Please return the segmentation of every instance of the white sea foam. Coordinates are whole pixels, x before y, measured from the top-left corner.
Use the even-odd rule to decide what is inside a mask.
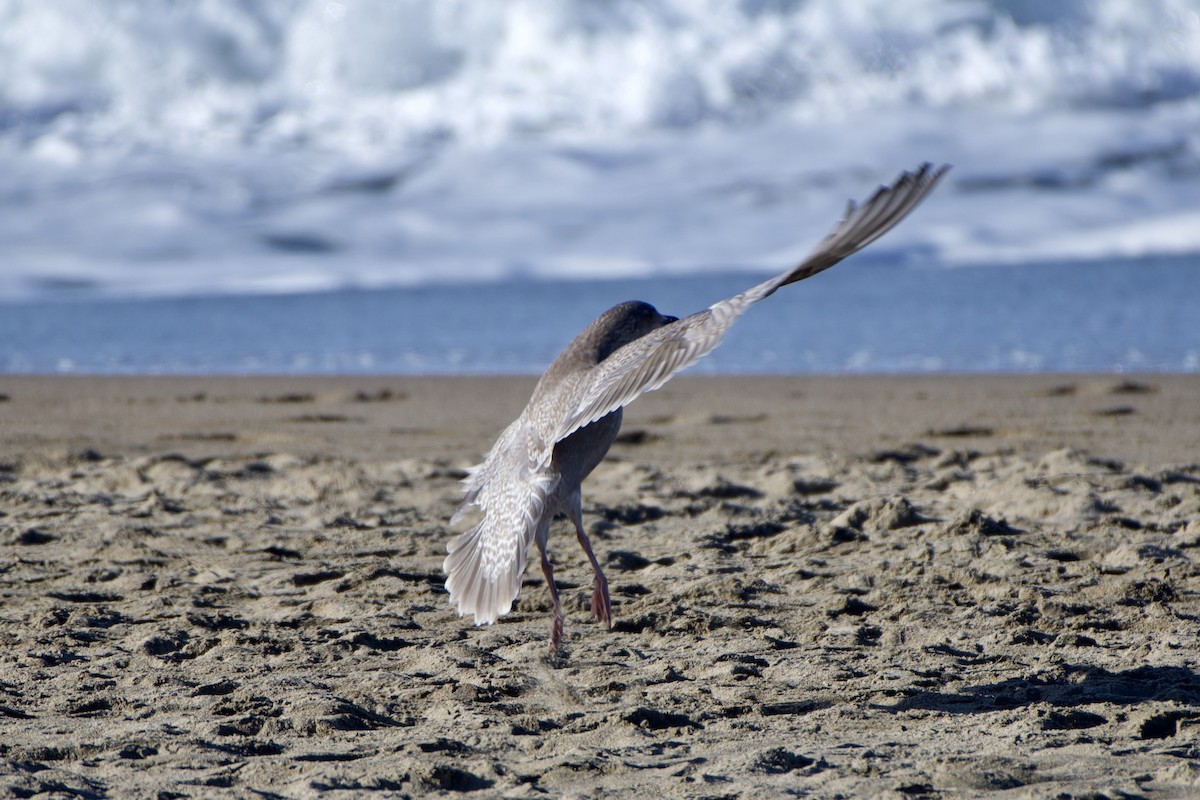
[[[155,0],[0,0],[0,297],[22,296],[64,287],[122,293],[242,292],[485,279],[516,274],[583,276],[685,272],[720,267],[777,267],[825,231],[846,199],[925,159],[955,163],[952,182],[914,219],[883,241],[879,250],[952,264],[1200,252],[1200,0],[1006,0],[740,0],[516,0],[494,3],[441,0],[206,0],[170,4]]]

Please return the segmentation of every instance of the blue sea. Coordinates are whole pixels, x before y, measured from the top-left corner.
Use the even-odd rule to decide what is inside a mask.
[[[700,276],[597,280],[508,279],[485,283],[441,284],[407,288],[353,289],[295,294],[192,296],[170,298],[43,300],[0,305],[0,371],[11,373],[212,374],[537,374],[596,314],[624,299],[644,299],[666,313],[684,315],[743,289],[759,276],[722,272]],[[930,267],[863,258],[783,290],[750,310],[716,351],[694,368],[692,372],[790,374],[1072,371],[1200,371],[1200,273],[1193,259],[1172,258],[961,268]]]
[[[704,308],[801,258],[836,222],[847,202],[925,161],[955,165],[947,180],[909,219],[857,257],[754,308],[698,371],[795,373],[1086,370],[1200,371],[1200,0],[860,0],[709,0],[456,2],[449,0],[204,0],[0,0],[0,371],[11,373],[536,373],[604,307],[635,297],[676,315]]]

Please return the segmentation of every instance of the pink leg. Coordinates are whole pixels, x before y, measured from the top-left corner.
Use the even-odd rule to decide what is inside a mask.
[[[583,529],[581,509],[577,506],[573,511],[572,515],[578,539],[590,562],[594,572],[594,589],[591,602],[591,612],[610,629],[612,624],[611,602],[607,580],[593,551],[588,537]]]
[[[550,641],[550,653],[552,657],[559,656],[564,628],[564,614],[562,609],[558,590],[553,577],[553,570],[544,547],[539,546],[541,553],[541,565],[552,599],[552,623]]]

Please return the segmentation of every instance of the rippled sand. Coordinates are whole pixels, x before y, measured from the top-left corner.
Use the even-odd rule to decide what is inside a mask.
[[[631,406],[622,440],[585,486],[585,521],[611,581],[616,625],[608,632],[589,618],[590,571],[565,522],[551,536],[568,613],[564,660],[547,660],[548,593],[533,568],[512,616],[481,630],[454,615],[441,588],[440,566],[462,475],[524,403],[533,381],[521,379],[0,379],[0,787],[19,796],[423,796],[431,793],[553,797],[654,792],[666,797],[875,796],[910,797],[1195,796],[1200,787],[1200,377],[1031,376],[996,378],[683,379]]]

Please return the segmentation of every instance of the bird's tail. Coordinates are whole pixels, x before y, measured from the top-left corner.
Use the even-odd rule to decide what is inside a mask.
[[[547,502],[557,483],[547,465],[540,465],[531,457],[523,421],[518,419],[503,433],[483,463],[477,466],[466,480],[464,503],[451,522],[456,522],[476,507],[483,517],[474,527],[450,541],[443,569],[447,576],[446,587],[461,616],[473,615],[476,625],[489,624],[510,611],[520,588],[521,578]]]

